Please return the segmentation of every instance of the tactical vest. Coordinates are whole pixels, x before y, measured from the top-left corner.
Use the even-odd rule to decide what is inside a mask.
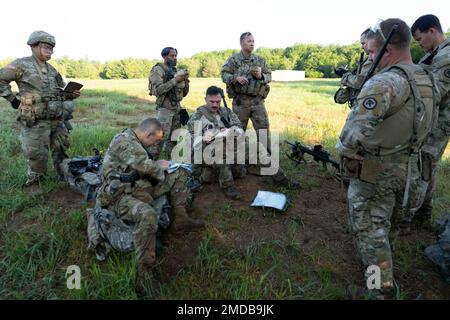
[[[375,155],[382,156],[396,153],[409,148],[411,152],[418,152],[420,148],[431,129],[435,116],[436,111],[432,77],[433,76],[419,66],[415,65],[393,65],[385,71],[395,70],[400,72],[405,75],[410,87],[410,95],[405,104],[389,109],[382,121],[378,126],[371,138],[371,144],[378,145],[378,150],[371,150],[367,148],[369,152]]]
[[[162,106],[167,98],[172,105],[177,105],[181,101],[183,97],[183,89],[178,87],[178,85],[173,88],[165,94],[158,96],[156,94],[153,87],[154,86],[151,81],[151,75],[149,78],[149,94],[157,97],[156,102],[157,106]],[[164,70],[163,82],[165,83],[170,80],[174,77],[175,72],[171,72],[168,66],[164,63],[157,63],[151,70],[152,73],[155,67],[160,67]]]
[[[245,61],[237,58],[236,63],[238,64],[238,68],[236,72],[237,76],[243,76],[247,78],[248,82],[246,85],[241,85],[237,83],[228,85],[226,89],[229,96],[232,98],[239,94],[243,94],[252,96],[256,97],[258,96],[264,99],[266,98],[270,90],[270,85],[262,82],[264,81],[254,79],[251,73],[251,68],[258,66],[256,63],[252,65],[250,60]]]
[[[198,113],[199,112],[210,122],[214,125],[214,128],[220,128],[225,127],[225,123],[222,121],[223,126],[219,123],[218,119],[206,108],[208,107],[203,106],[198,109]],[[229,114],[223,109],[225,108],[219,108],[219,115],[221,118],[223,117],[227,120],[229,121]]]
[[[58,86],[56,79],[57,72],[51,65],[47,63],[47,73],[44,74],[35,59],[31,57],[32,64],[36,70],[43,88],[42,92],[28,92],[24,90],[20,90],[20,96],[21,104],[18,110],[17,120],[30,128],[38,120],[50,120],[63,119],[65,113],[63,106],[64,97],[61,90]],[[19,90],[21,87],[19,82]]]

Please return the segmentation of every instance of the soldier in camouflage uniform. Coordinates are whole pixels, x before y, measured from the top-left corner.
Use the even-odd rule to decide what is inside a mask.
[[[436,173],[439,162],[448,144],[450,132],[450,39],[445,38],[439,19],[433,15],[425,15],[417,19],[411,29],[414,38],[425,51],[429,52],[418,62],[421,66],[433,73],[437,84],[437,89],[440,97],[438,118],[436,127],[435,125],[422,150],[422,163],[424,170],[424,180],[428,182],[428,186],[421,209],[417,213],[418,218],[424,221],[430,222],[432,210],[432,201],[436,180]]]
[[[64,120],[70,118],[73,111],[73,100],[79,96],[80,92],[76,91],[72,94],[63,93],[61,89],[66,85],[56,69],[47,62],[51,57],[55,44],[55,37],[43,31],[34,31],[26,43],[31,46],[32,56],[18,59],[0,70],[0,96],[10,101],[13,108],[18,109],[17,119],[20,126],[20,138],[22,149],[27,160],[27,174],[28,178],[25,185],[31,193],[39,193],[40,189],[37,181],[47,173],[48,149],[50,148],[55,169],[59,176],[63,177],[60,165],[67,156],[66,151],[69,146],[69,132],[64,124]],[[15,95],[11,90],[10,82],[17,82],[19,90],[19,96]]]
[[[158,226],[157,215],[151,204],[153,200],[168,193],[171,207],[171,230],[175,232],[192,229],[204,226],[204,221],[191,219],[187,213],[187,208],[190,197],[190,192],[186,184],[188,175],[182,168],[169,175],[165,170],[169,167],[169,161],[162,160],[154,161],[149,158],[146,148],[160,141],[163,136],[162,126],[158,120],[151,118],[145,120],[135,129],[127,129],[114,137],[105,155],[103,163],[102,182],[97,194],[97,206],[113,211],[117,217],[127,223],[135,225],[133,238],[138,268],[138,274],[137,287],[140,292],[147,286],[147,278],[151,278],[151,271],[154,266],[155,260],[156,231]]]
[[[411,219],[420,179],[419,150],[431,128],[434,115],[433,81],[429,74],[422,68],[412,63],[410,48],[411,33],[408,26],[401,19],[389,19],[382,22],[368,34],[368,47],[370,59],[374,60],[383,44],[384,40],[395,25],[399,28],[392,38],[378,66],[381,71],[370,79],[363,87],[348,117],[336,147],[343,159],[343,167],[350,180],[348,195],[350,225],[355,237],[356,246],[365,267],[375,265],[379,267],[381,272],[381,290],[370,291],[377,298],[383,298],[384,294],[392,293],[394,282],[391,250],[389,237],[392,226],[396,227],[407,226]]]
[[[226,86],[229,97],[233,99],[233,112],[237,114],[242,124],[243,129],[246,130],[250,118],[257,133],[259,129],[269,129],[269,121],[264,101],[268,94],[270,89],[269,84],[271,81],[271,72],[263,58],[252,53],[254,49],[254,38],[250,32],[245,32],[240,36],[241,51],[230,57],[225,63],[222,69],[222,79]]]
[[[152,69],[149,76],[149,94],[156,96],[156,102],[158,113],[158,120],[162,123],[164,131],[164,137],[163,141],[151,149],[152,153],[156,158],[163,149],[169,158],[175,143],[169,140],[173,131],[181,127],[182,123],[180,117],[184,109],[181,108],[180,101],[189,93],[189,76],[186,70],[177,70],[177,50],[171,47],[167,47],[162,50],[161,55],[164,59],[164,63],[157,63]]]
[[[254,40],[253,35],[249,32],[245,32],[240,37],[241,51],[231,56],[224,64],[221,72],[222,80],[226,85],[228,96],[233,99],[233,112],[239,117],[243,129],[247,131],[248,121],[251,120],[259,141],[263,144],[259,130],[267,130],[267,142],[264,146],[270,154],[269,127],[269,120],[264,101],[268,94],[270,89],[269,83],[271,82],[271,72],[263,58],[252,53],[254,49]],[[275,183],[286,186],[298,187],[299,183],[287,177],[281,169],[272,177]],[[260,165],[252,166],[247,167],[248,173],[260,175]]]
[[[357,95],[363,81],[365,77],[369,71],[372,65],[372,61],[366,57],[364,60],[364,55],[367,54],[367,35],[371,28],[367,28],[361,35],[360,40],[362,50],[358,67],[355,72],[344,72],[347,71],[341,67],[336,70],[336,74],[340,75],[342,74],[342,76],[339,89],[336,93],[334,98],[336,103],[343,104],[349,102],[349,107],[351,107]]]
[[[199,107],[195,113],[191,115],[190,119],[187,125],[192,137],[195,136],[195,125],[200,125],[202,130],[203,140],[198,146],[205,146],[212,143],[218,143],[223,144],[223,139],[218,140],[214,138],[216,134],[227,132],[226,139],[230,138],[234,139],[236,135],[242,135],[244,132],[241,127],[241,123],[237,115],[228,108],[220,108],[223,93],[222,89],[212,86],[207,89],[205,99],[206,105]],[[223,163],[219,164],[216,163],[211,165],[203,164],[194,164],[194,173],[199,178],[202,183],[211,183],[216,176],[218,176],[219,185],[223,189],[226,196],[232,199],[239,199],[241,196],[234,186],[234,178],[242,178],[246,172],[243,164],[227,164],[225,160],[226,150],[224,150],[224,154]]]

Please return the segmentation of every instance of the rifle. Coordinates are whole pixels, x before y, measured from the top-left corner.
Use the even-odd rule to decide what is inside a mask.
[[[322,163],[323,167],[326,168],[328,163],[338,170],[340,170],[340,164],[336,161],[331,158],[329,152],[325,151],[321,145],[314,145],[312,149],[303,145],[298,141],[290,142],[286,140],[285,142],[291,147],[291,153],[287,154],[288,158],[299,164],[303,161],[306,165],[306,161],[304,157],[305,153],[313,156],[314,161]]]
[[[220,118],[223,123],[224,124],[226,128],[230,128],[231,126],[230,122],[230,118],[226,119],[225,117],[221,116]],[[222,89],[220,89],[221,91],[221,96],[224,103],[224,107],[230,111],[230,110],[227,105],[226,99],[225,98],[224,93]]]

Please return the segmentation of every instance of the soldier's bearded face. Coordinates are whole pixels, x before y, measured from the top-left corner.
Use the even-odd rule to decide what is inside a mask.
[[[252,35],[248,35],[250,36],[246,36],[241,42],[241,47],[244,52],[252,52],[254,49],[254,39]]]
[[[205,97],[205,101],[207,105],[208,108],[213,112],[217,112],[219,109],[222,98],[220,94],[216,94],[218,95],[208,95]]]
[[[426,51],[432,51],[434,48],[434,39],[433,32],[431,32],[431,29],[427,31],[423,32],[422,32],[418,29],[414,32],[413,36],[420,46],[420,47]]]
[[[170,50],[170,53],[164,58],[167,65],[174,67],[177,65],[177,54],[175,50]]]

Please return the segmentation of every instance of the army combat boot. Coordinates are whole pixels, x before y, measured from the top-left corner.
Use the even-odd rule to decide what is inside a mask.
[[[200,228],[205,226],[205,221],[201,219],[193,219],[189,217],[186,211],[186,208],[182,206],[178,206],[173,208],[172,216],[174,221],[172,222],[171,231],[175,233],[186,231],[191,231],[195,229]]]
[[[287,177],[281,168],[280,168],[275,175],[272,176],[272,179],[275,185],[281,186],[289,188],[298,188],[300,187],[300,183],[297,181],[291,178]]]
[[[153,269],[155,265],[156,258],[155,247],[155,238],[151,237],[144,246],[142,251],[138,250],[138,258],[136,280],[136,285],[135,290],[138,297],[156,298],[156,291],[158,287],[158,283],[153,273]]]
[[[233,186],[229,186],[229,187],[223,189],[223,191],[226,197],[231,199],[235,199],[236,200],[241,199],[241,195],[239,191]]]

